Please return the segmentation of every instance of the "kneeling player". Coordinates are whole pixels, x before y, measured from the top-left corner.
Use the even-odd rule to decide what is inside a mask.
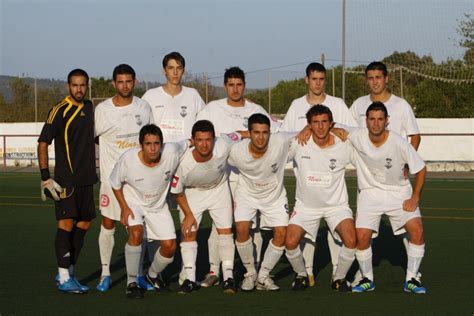
[[[330,133],[333,122],[332,113],[329,108],[323,105],[315,105],[306,114],[308,125],[311,130],[312,134],[306,145],[292,144],[289,156],[295,163],[295,173],[297,181],[296,192],[296,203],[289,222],[285,243],[286,247],[286,255],[296,274],[293,284],[293,290],[304,290],[308,285],[308,277],[299,243],[306,234],[311,240],[315,241],[320,222],[324,218],[329,227],[330,232],[334,237],[342,239],[343,247],[339,254],[338,263],[333,279],[332,286],[334,290],[342,292],[351,291],[345,279],[346,275],[355,258],[356,237],[352,212],[349,207],[347,190],[344,177],[345,173],[345,168],[351,161],[353,150],[349,144],[345,143]]]
[[[117,162],[110,176],[110,183],[121,208],[121,223],[127,227],[129,237],[125,247],[125,255],[127,275],[127,285],[126,296],[130,298],[143,298],[143,291],[137,286],[137,276],[139,269],[140,256],[142,249],[141,244],[144,237],[144,228],[146,224],[147,239],[160,241],[160,247],[156,253],[145,279],[158,291],[168,290],[159,275],[173,260],[176,249],[176,237],[174,225],[166,200],[171,178],[177,167],[180,159],[188,145],[186,141],[178,143],[170,143],[163,145],[163,137],[160,128],[155,125],[145,125],[140,131],[139,142],[142,148],[133,148],[124,153]]]
[[[200,120],[195,123],[192,129],[192,137],[195,148],[187,150],[175,174],[172,185],[171,192],[176,194],[176,200],[180,208],[181,229],[182,235],[181,250],[184,268],[185,280],[179,289],[179,293],[191,293],[199,288],[196,282],[196,273],[197,244],[196,240],[197,232],[204,211],[208,210],[213,221],[217,228],[218,236],[219,255],[222,260],[223,280],[223,292],[231,294],[237,292],[233,276],[233,269],[235,248],[232,231],[233,213],[231,196],[228,182],[227,159],[233,143],[241,138],[235,133],[216,138],[213,124],[206,120]]]
[[[384,104],[380,102],[373,102],[366,111],[367,128],[349,132],[349,139],[358,153],[356,157],[356,163],[359,194],[358,193],[356,226],[357,238],[357,248],[356,255],[363,277],[357,286],[353,287],[353,292],[360,292],[371,291],[375,289],[372,259],[371,238],[378,233],[381,217],[384,213],[389,217],[394,234],[401,234],[406,231],[409,235],[407,272],[404,287],[404,291],[418,294],[427,293],[417,275],[424,254],[425,248],[423,228],[420,211],[418,206],[426,174],[425,163],[411,145],[403,138],[397,134],[386,129],[388,122],[387,110]],[[404,176],[405,164],[408,164],[410,172],[416,174],[413,190],[409,180]]]

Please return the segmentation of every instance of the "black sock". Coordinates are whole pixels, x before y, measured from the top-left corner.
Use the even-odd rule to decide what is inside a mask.
[[[84,238],[87,231],[87,230],[82,229],[77,227],[74,227],[71,237],[71,264],[75,265],[77,263],[79,255],[84,243]]]
[[[57,231],[55,241],[55,248],[58,267],[68,269],[71,263],[71,249],[70,238],[71,232],[66,231],[62,229],[58,228]]]

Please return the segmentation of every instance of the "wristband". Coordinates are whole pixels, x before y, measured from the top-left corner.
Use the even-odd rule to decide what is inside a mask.
[[[50,177],[50,172],[48,168],[43,168],[45,169],[40,169],[41,176],[41,180],[44,181],[48,180]]]

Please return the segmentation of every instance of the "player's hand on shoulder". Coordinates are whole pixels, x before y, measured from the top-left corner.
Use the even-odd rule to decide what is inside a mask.
[[[349,134],[345,129],[333,127],[331,129],[331,133],[332,133],[343,141],[345,142],[347,139]]]
[[[298,144],[302,145],[306,145],[307,143],[307,142],[311,136],[312,133],[310,128],[306,125],[297,135],[296,138],[298,142]]]
[[[403,204],[403,210],[409,212],[414,212],[418,206],[418,199],[411,197],[411,198],[404,201]]]
[[[47,197],[48,197],[56,201],[59,201],[60,199],[59,195],[64,189],[56,182],[52,179],[50,178],[44,181],[41,181],[41,197],[43,201],[46,201]]]

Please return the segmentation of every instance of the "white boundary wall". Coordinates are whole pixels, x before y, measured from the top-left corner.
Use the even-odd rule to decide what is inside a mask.
[[[433,171],[474,171],[474,118],[469,119],[417,119],[422,135],[422,139],[419,151],[422,157],[428,164],[428,170]],[[36,150],[37,142],[37,136],[41,131],[43,123],[0,123],[0,165],[4,166],[4,147],[5,141],[7,150],[6,161],[7,166],[28,166],[37,164]],[[53,146],[49,146],[50,165],[54,164],[54,153]],[[37,135],[35,136],[23,136],[25,135]]]

